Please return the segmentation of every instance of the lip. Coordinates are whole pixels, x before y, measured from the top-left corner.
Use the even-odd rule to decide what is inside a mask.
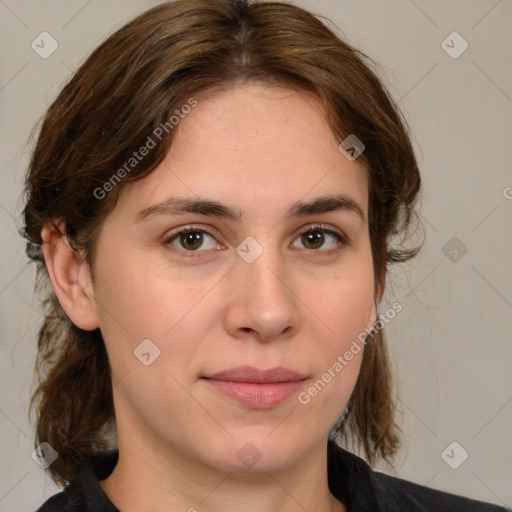
[[[216,391],[243,405],[258,409],[274,407],[284,401],[301,388],[307,378],[299,373],[283,367],[279,367],[265,370],[247,366],[243,366],[219,372],[208,377],[203,377],[204,381]]]
[[[265,370],[250,366],[239,366],[212,374],[208,376],[204,376],[204,378],[218,380],[257,383],[278,383],[303,380],[308,377],[285,367],[276,367]]]

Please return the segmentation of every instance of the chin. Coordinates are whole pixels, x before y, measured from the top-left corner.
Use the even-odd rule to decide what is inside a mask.
[[[218,445],[216,451],[217,468],[225,471],[234,473],[253,474],[271,472],[276,472],[286,469],[302,456],[301,451],[296,448],[305,445],[299,440],[287,434],[285,428],[279,434],[276,428],[278,423],[270,428],[266,427],[252,428],[249,433],[246,428],[244,433],[232,433],[233,438],[226,439]]]

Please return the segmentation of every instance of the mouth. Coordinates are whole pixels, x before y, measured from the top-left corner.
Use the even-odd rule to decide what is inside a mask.
[[[283,402],[302,387],[308,378],[300,373],[283,367],[279,367],[266,370],[246,366],[221,371],[202,378],[212,390],[221,395],[248,407],[258,409],[271,408]]]
[[[278,383],[305,380],[307,376],[293,370],[283,367],[278,367],[267,369],[261,369],[249,366],[241,366],[225,370],[209,375],[202,377],[208,379],[242,382],[259,383]]]

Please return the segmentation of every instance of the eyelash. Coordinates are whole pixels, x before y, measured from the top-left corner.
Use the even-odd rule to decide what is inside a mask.
[[[319,231],[334,236],[340,245],[336,248],[327,250],[315,249],[309,249],[310,251],[323,253],[325,255],[330,255],[338,252],[347,244],[347,240],[345,236],[338,232],[328,228],[325,224],[314,224],[298,234],[297,238],[310,232]],[[213,238],[215,238],[214,234],[207,229],[194,225],[190,225],[180,230],[172,233],[164,239],[163,243],[166,245],[170,245],[181,233],[196,232],[206,233]],[[198,250],[193,251],[175,248],[175,250],[188,257],[198,257],[198,255],[194,253],[206,252]]]

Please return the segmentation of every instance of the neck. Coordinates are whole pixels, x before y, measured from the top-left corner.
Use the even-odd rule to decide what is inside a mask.
[[[148,436],[118,430],[119,460],[112,474],[99,483],[109,498],[120,511],[129,512],[148,510],[156,511],[181,510],[191,512],[231,512],[243,510],[249,512],[291,512],[311,510],[326,512],[345,512],[346,508],[329,490],[327,476],[327,439],[319,444],[311,451],[306,453],[296,465],[279,471],[264,471],[247,473],[223,472],[196,459],[178,446],[167,446],[163,449],[150,441]]]

